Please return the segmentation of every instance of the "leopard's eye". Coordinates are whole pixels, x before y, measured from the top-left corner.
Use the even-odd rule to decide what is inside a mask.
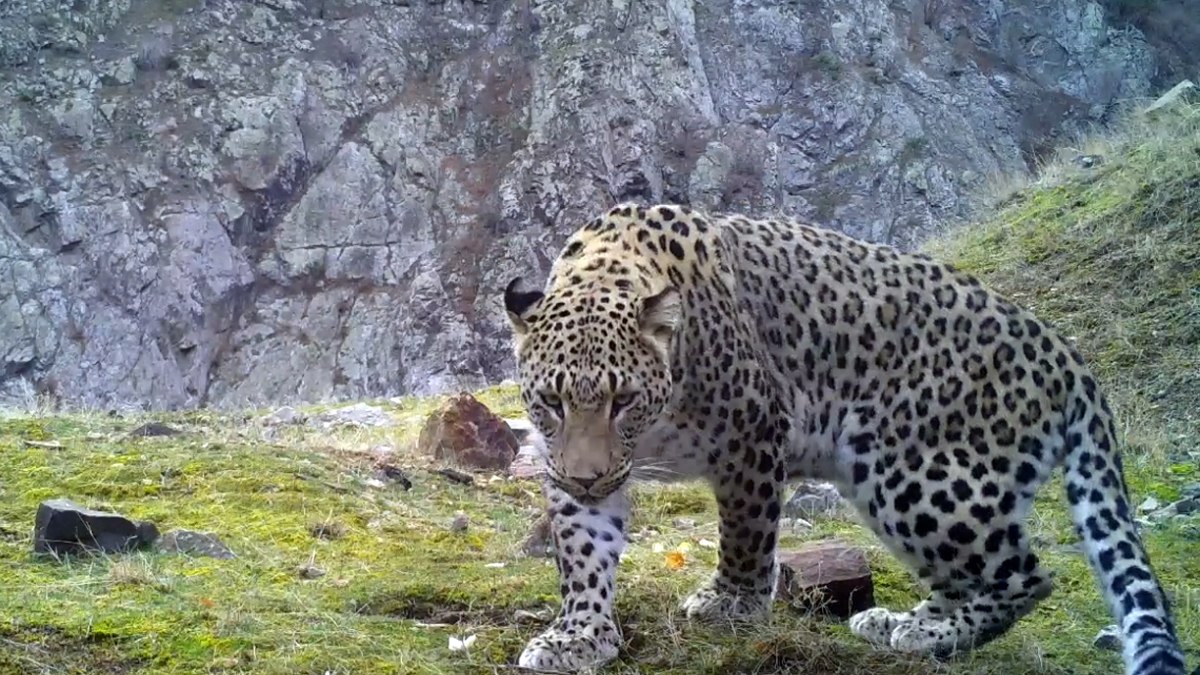
[[[561,398],[553,392],[546,391],[539,394],[540,398],[544,406],[550,409],[555,415],[561,419],[563,415],[562,402]]]
[[[637,392],[622,392],[613,397],[610,409],[610,417],[615,417],[632,403],[637,396]]]

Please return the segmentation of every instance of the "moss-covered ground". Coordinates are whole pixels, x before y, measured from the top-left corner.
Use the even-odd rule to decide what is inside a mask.
[[[0,415],[0,673],[247,673],[276,674],[507,673],[521,648],[556,608],[556,577],[552,562],[522,554],[522,542],[542,506],[535,482],[478,474],[472,486],[450,482],[411,450],[416,429],[437,400],[375,402],[396,417],[396,427],[326,431],[308,424],[270,429],[256,422],[262,411],[236,415],[205,412],[135,416],[48,413]],[[1107,160],[1098,169],[1074,169],[1060,161],[1038,182],[1010,195],[988,220],[929,243],[930,251],[976,273],[1071,334],[1095,366],[1120,415],[1135,503],[1150,495],[1169,502],[1200,474],[1200,108],[1184,105],[1153,122],[1132,120],[1121,133],[1093,139]],[[1120,671],[1119,655],[1091,647],[1092,636],[1110,620],[1074,540],[1057,480],[1042,492],[1031,524],[1046,560],[1058,572],[1056,593],[1002,639],[970,655],[939,664],[873,650],[850,636],[844,624],[780,607],[769,623],[733,634],[690,624],[676,614],[677,601],[712,570],[716,554],[700,540],[716,541],[715,508],[701,485],[637,487],[636,540],[621,568],[619,611],[627,645],[611,673],[929,673],[1101,675]],[[231,561],[154,552],[56,561],[36,558],[29,552],[33,516],[40,500],[60,496],[172,527],[217,532],[238,555]],[[1144,530],[1154,563],[1174,599],[1179,629],[1193,667],[1200,661],[1200,520],[1180,518]],[[783,545],[835,536],[861,543],[869,552],[880,604],[905,607],[919,599],[918,588],[903,569],[852,519],[827,518],[786,534]],[[372,481],[372,453],[390,445],[414,487]],[[494,389],[479,394],[498,414],[521,414],[512,390]],[[181,429],[179,436],[135,438],[127,432],[150,419]],[[451,651],[449,639],[476,635],[468,650]],[[668,566],[666,553],[683,549],[685,565]],[[459,511],[470,521],[462,533],[449,526]],[[300,566],[317,567],[325,574],[304,579]]]

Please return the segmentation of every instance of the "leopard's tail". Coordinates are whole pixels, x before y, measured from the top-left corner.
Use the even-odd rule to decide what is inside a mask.
[[[1175,631],[1169,601],[1154,572],[1133,520],[1134,516],[1124,478],[1112,413],[1092,376],[1083,374],[1071,399],[1066,427],[1064,467],[1066,491],[1074,522],[1082,537],[1084,550],[1112,614],[1118,622],[1123,640],[1123,655],[1126,675],[1186,675],[1183,653]]]

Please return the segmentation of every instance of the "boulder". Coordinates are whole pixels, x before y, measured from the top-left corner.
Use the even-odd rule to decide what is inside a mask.
[[[794,607],[828,613],[843,619],[874,606],[872,574],[864,551],[837,539],[807,544],[798,549],[782,550],[777,554],[781,567],[776,596]]]
[[[67,499],[54,499],[41,502],[35,517],[33,549],[35,553],[49,553],[62,554],[92,552],[117,553],[129,551],[152,544],[158,539],[159,534],[155,524],[148,522],[136,522],[122,515],[85,508]]]
[[[471,395],[464,392],[450,397],[434,412],[426,420],[420,434],[418,445],[421,452],[438,460],[455,464],[465,468],[492,470],[507,470],[520,447],[516,436],[507,424]]]

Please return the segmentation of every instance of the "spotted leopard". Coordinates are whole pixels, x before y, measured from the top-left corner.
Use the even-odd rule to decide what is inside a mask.
[[[873,607],[849,619],[853,634],[898,651],[944,657],[978,647],[1001,635],[1051,593],[1052,579],[1033,551],[1023,523],[1039,487],[1062,465],[1068,500],[1089,561],[1124,638],[1124,668],[1129,675],[1182,675],[1185,668],[1167,600],[1134,527],[1110,408],[1080,354],[1048,325],[951,266],[785,218],[761,219],[706,213],[679,206],[622,204],[588,222],[567,240],[541,291],[516,278],[504,290],[524,403],[542,438],[562,603],[557,619],[519,655],[519,667],[576,672],[617,658],[623,640],[614,617],[615,577],[627,537],[629,480],[643,467],[673,478],[703,478],[713,486],[721,520],[716,574],[681,603],[689,618],[720,622],[760,619],[770,613],[778,571],[775,555],[782,488],[797,477],[832,481],[884,544],[929,587],[927,599],[906,612]]]

